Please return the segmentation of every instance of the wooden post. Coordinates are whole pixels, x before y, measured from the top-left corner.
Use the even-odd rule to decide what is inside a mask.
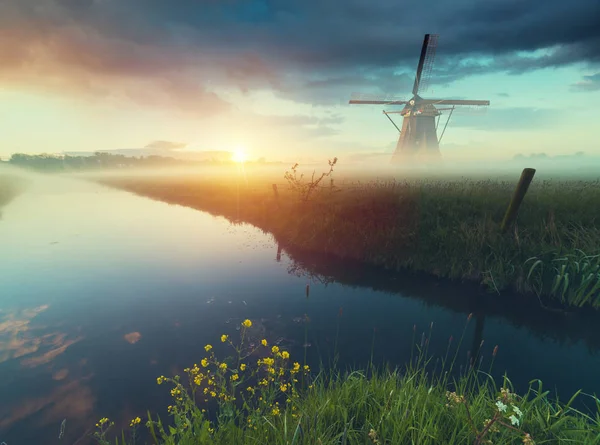
[[[507,229],[515,220],[520,206],[531,182],[535,174],[536,170],[531,168],[525,168],[522,173],[518,184],[506,212],[500,229],[503,234]]]
[[[279,196],[278,191],[277,184],[273,183],[275,184],[272,184],[273,193],[278,207],[280,207]]]

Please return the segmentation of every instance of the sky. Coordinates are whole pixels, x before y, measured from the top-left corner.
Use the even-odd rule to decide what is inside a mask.
[[[425,98],[460,98],[492,101],[485,113],[454,113],[440,144],[445,158],[503,159],[522,153],[571,154],[579,151],[600,156],[600,146],[593,131],[600,115],[596,108],[600,98],[600,2],[591,0],[561,0],[531,1],[513,0],[400,2],[396,0],[104,0],[0,0],[0,154],[107,150],[144,147],[157,140],[190,150],[233,150],[242,146],[251,158],[300,162],[338,156],[341,161],[371,154],[393,152],[399,134],[381,112],[394,108],[371,105],[347,105],[352,92],[392,95],[409,99],[424,33],[439,34],[436,58]]]

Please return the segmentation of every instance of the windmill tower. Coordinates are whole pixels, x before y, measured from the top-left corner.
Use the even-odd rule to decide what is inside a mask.
[[[431,160],[440,158],[439,143],[437,136],[437,129],[442,111],[450,111],[442,135],[456,106],[487,106],[491,103],[486,100],[461,100],[425,99],[419,96],[419,90],[424,90],[432,70],[438,35],[425,34],[412,92],[413,97],[407,101],[392,97],[373,96],[354,93],[348,104],[390,105],[405,105],[401,111],[382,111],[400,132],[396,148],[391,160],[392,163],[404,163],[410,160]],[[400,114],[403,118],[402,128],[400,129],[389,116],[391,114]],[[437,109],[435,105],[445,105],[450,107]]]

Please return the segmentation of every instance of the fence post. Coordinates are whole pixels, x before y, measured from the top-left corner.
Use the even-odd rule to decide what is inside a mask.
[[[501,232],[504,233],[507,229],[515,220],[521,204],[532,180],[535,174],[536,170],[532,168],[525,168],[522,172],[521,176],[506,212],[500,228]]]
[[[272,184],[273,193],[278,207],[280,207],[280,204],[278,191],[277,184],[273,183],[275,184]]]

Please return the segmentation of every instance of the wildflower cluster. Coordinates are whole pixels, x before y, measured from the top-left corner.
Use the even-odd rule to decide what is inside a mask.
[[[263,338],[256,345],[252,343],[247,346],[248,330],[253,325],[251,320],[247,319],[241,323],[239,346],[235,344],[228,334],[222,334],[220,338],[221,342],[233,348],[234,354],[224,360],[218,360],[210,343],[204,346],[205,356],[192,366],[184,369],[188,382],[184,385],[179,376],[171,377],[159,376],[156,384],[168,383],[172,384],[171,393],[174,403],[168,407],[169,414],[173,416],[176,429],[169,434],[184,434],[187,426],[199,419],[204,419],[210,406],[216,406],[217,422],[240,411],[247,419],[248,427],[256,429],[260,419],[266,417],[279,417],[286,413],[295,418],[299,417],[297,411],[299,375],[310,375],[310,367],[291,360],[290,353],[276,345],[269,347],[269,342]],[[207,426],[206,431],[212,435],[216,427],[206,420]],[[148,421],[160,429],[160,423]],[[255,360],[250,359],[254,355],[260,357]]]
[[[455,393],[457,392],[453,392],[447,391],[446,393],[446,397],[448,401],[445,406],[447,407],[451,407],[462,403],[465,403],[465,399],[464,396],[460,396]]]
[[[483,425],[483,429],[479,430],[473,423],[473,418],[470,413],[469,406],[464,396],[457,395],[455,392],[446,391],[446,397],[448,401],[445,406],[450,408],[461,404],[465,406],[470,425],[477,436],[476,443],[480,443],[486,435],[498,433],[501,431],[499,427],[501,426],[519,433],[523,434],[517,427],[520,426],[523,413],[517,405],[517,396],[507,388],[502,387],[494,405],[494,415],[490,418],[484,420]],[[529,433],[524,433],[523,437],[523,443],[530,445],[534,445],[534,442]]]
[[[107,418],[103,416],[96,424],[97,431],[94,432],[93,436],[99,443],[104,445],[110,443],[106,439],[106,435],[109,429],[115,424]]]

